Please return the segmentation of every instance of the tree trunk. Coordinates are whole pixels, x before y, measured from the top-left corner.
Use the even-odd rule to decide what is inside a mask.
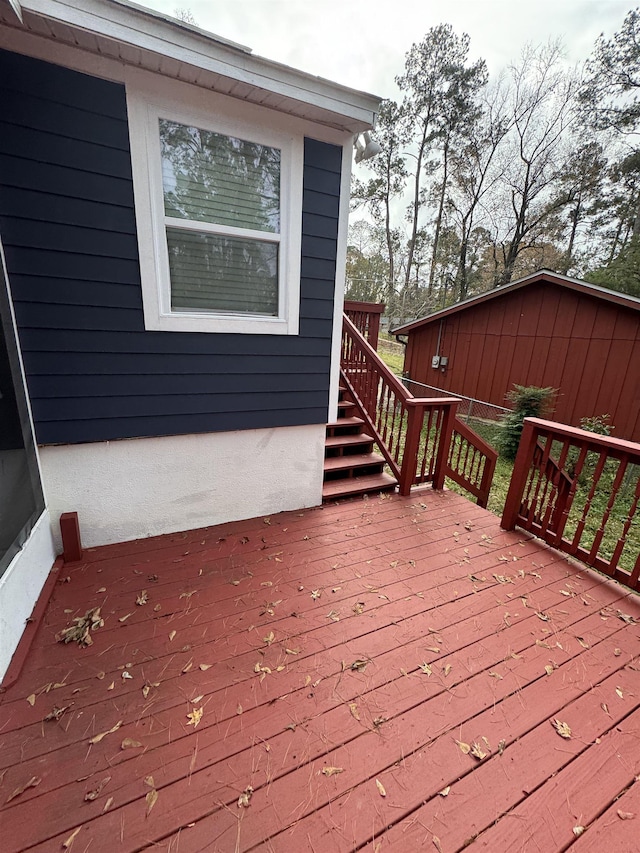
[[[435,276],[438,248],[441,230],[448,177],[448,160],[450,137],[447,135],[443,149],[443,177],[438,209],[433,245],[428,286],[428,295],[432,296],[433,287]]]

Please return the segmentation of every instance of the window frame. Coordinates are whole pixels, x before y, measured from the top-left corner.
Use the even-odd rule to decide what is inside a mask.
[[[299,321],[303,166],[304,146],[302,136],[273,127],[273,113],[243,102],[207,93],[188,103],[159,97],[127,88],[127,100],[145,329],[157,331],[290,335],[299,334]],[[159,118],[280,149],[281,155],[280,194],[280,230],[278,240],[274,232],[257,232],[214,225],[215,233],[278,242],[278,316],[224,312],[171,311],[171,287],[166,229],[177,223],[184,229],[184,221],[165,216]],[[200,223],[203,233],[208,230],[207,223]]]

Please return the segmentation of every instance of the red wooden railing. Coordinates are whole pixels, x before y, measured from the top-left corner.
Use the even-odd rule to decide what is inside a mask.
[[[443,488],[445,476],[449,476],[486,504],[496,455],[473,431],[455,418],[458,398],[415,398],[380,358],[346,314],[343,320],[342,352],[341,356],[342,378],[399,484],[400,493],[406,496],[414,485],[431,482],[435,488]],[[458,449],[466,443],[466,449],[452,453],[452,435],[458,436]]]
[[[344,312],[360,332],[363,337],[367,340],[374,350],[377,350],[379,335],[381,316],[385,308],[385,303],[372,303],[346,300],[344,303]]]
[[[446,475],[475,496],[480,506],[486,507],[497,461],[497,452],[466,424],[456,416],[454,423],[446,470]]]
[[[526,419],[501,522],[503,528],[512,529],[517,525],[530,531],[554,547],[573,556],[640,592],[640,551],[638,544],[640,529],[640,444],[599,435],[553,422],[533,418]]]

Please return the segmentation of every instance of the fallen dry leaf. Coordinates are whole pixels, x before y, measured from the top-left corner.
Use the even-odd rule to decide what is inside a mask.
[[[123,721],[120,720],[110,729],[95,736],[89,740],[89,744],[93,745],[101,742],[103,738],[112,733],[116,731],[123,725]]]
[[[627,812],[621,810],[617,810],[617,814],[620,819],[623,820],[630,820],[635,819],[636,815],[635,813]]]
[[[142,747],[144,745],[138,741],[131,738],[125,738],[121,743],[121,750],[131,749],[136,748]]]
[[[576,638],[581,646],[586,649],[590,648],[589,644],[581,637],[576,637]]]
[[[551,723],[556,731],[562,738],[567,739],[571,739],[572,735],[571,729],[568,724],[557,719],[553,719]]]
[[[540,612],[536,612],[536,616],[541,620],[546,622],[549,621],[549,617],[547,614]]]
[[[446,664],[443,668],[443,673],[446,678],[449,674],[452,668],[451,664]]]
[[[63,842],[62,847],[65,849],[70,849],[73,843],[75,838],[81,830],[82,826],[77,827],[71,835]]]
[[[275,635],[273,631],[270,631],[268,635],[264,637],[263,636],[263,641],[268,647],[272,644],[275,639]]]
[[[176,630],[172,630],[169,634],[169,641],[172,641],[176,635]]]
[[[432,838],[432,842],[438,851],[438,853],[443,853],[442,846],[440,840],[438,836],[433,835]]]
[[[451,786],[446,786],[445,788],[438,792],[440,796],[445,797],[449,795],[451,788]]]
[[[298,648],[293,649],[287,648],[286,647],[285,652],[285,653],[289,655],[296,655],[300,653],[300,649]]]
[[[67,627],[55,635],[56,641],[67,643],[75,641],[81,647],[86,647],[92,645],[93,641],[90,632],[104,626],[104,621],[100,614],[101,607],[96,607],[89,610],[81,617],[74,618],[75,625]]]
[[[144,782],[147,786],[151,788],[155,788],[155,784],[153,776],[149,775],[150,776],[145,777]]]
[[[623,700],[624,696],[622,689],[620,687],[616,687],[616,689],[615,691],[619,698]]]
[[[498,744],[498,754],[501,755],[503,754],[506,747],[506,741],[503,739],[501,739]]]
[[[66,711],[70,709],[73,703],[66,706],[59,707],[55,705],[49,713],[44,717],[44,721],[59,721]]]
[[[131,612],[118,619],[119,622],[124,623],[129,617],[133,615],[133,612]]]
[[[105,813],[110,808],[113,803],[114,799],[113,797],[109,797],[106,801],[103,809],[103,813]]]
[[[572,830],[574,835],[578,837],[584,833],[586,827],[579,825],[576,826],[574,826]]]
[[[87,802],[93,801],[98,798],[102,790],[108,783],[112,777],[108,776],[101,780],[97,787],[90,791],[85,794],[84,800]]]
[[[327,618],[331,619],[332,621],[336,622],[340,620],[340,617],[338,612],[332,609],[327,615]]]
[[[315,600],[319,599],[321,595],[321,591],[319,590],[313,590],[311,593],[311,597],[314,601]]]
[[[363,613],[365,606],[364,602],[358,602],[352,608],[353,612],[357,615],[361,615]]]
[[[140,606],[148,604],[148,593],[146,589],[143,589],[138,595],[136,599],[136,605]]]
[[[632,616],[624,613],[618,609],[617,614],[618,618],[628,624],[636,624],[638,620]]]
[[[357,708],[357,704],[354,702],[350,703],[349,702],[349,707],[351,715],[358,721],[361,719]]]
[[[351,670],[360,672],[364,672],[369,662],[369,659],[356,659],[350,666]]]
[[[546,674],[550,676],[554,671],[554,666],[550,665],[545,665],[544,669],[545,669]]]
[[[470,753],[472,756],[480,761],[487,757],[487,754],[477,742],[474,742],[470,750]]]
[[[41,777],[32,776],[27,782],[15,789],[5,802],[7,803],[19,796],[23,793],[30,788],[37,787],[41,781]]]
[[[488,675],[493,678],[497,679],[498,680],[502,680],[503,676],[500,674],[494,671],[489,671]]]
[[[328,766],[323,768],[321,773],[328,777],[344,772],[344,768],[332,766]]]
[[[154,788],[148,792],[145,798],[147,805],[146,816],[148,817],[158,798],[158,791]]]
[[[382,783],[377,779],[376,780],[376,785],[381,797],[386,797],[386,791]]]
[[[202,671],[206,671],[213,666],[210,664],[205,664],[203,663],[199,665],[199,669]]]
[[[36,699],[36,694],[33,693],[28,696],[26,700],[32,707],[35,705]]]
[[[194,710],[187,714],[188,721],[187,725],[192,725],[195,729],[201,721],[203,714],[203,706]]]
[[[251,797],[253,793],[253,788],[250,784],[241,794],[238,800],[238,807],[243,808],[241,807],[247,808],[249,805]]]
[[[432,670],[429,664],[425,662],[421,664],[420,663],[419,668],[421,671],[429,676],[431,676],[432,672]]]
[[[471,746],[467,743],[456,740],[455,742],[458,746],[463,754],[469,754],[471,750]]]

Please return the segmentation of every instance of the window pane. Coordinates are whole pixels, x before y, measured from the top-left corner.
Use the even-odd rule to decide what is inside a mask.
[[[280,181],[281,153],[278,149],[161,119],[159,119],[165,211],[167,216],[278,233],[280,229]]]
[[[202,233],[167,227],[167,236],[171,282],[171,306],[174,311],[220,311],[278,316],[278,244]]]

